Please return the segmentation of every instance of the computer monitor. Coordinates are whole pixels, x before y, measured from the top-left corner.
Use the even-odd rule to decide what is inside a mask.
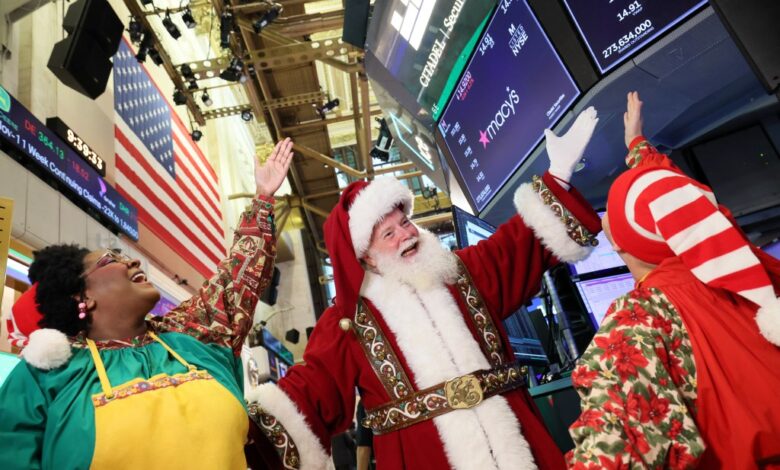
[[[527,365],[544,365],[550,362],[540,340],[537,337],[532,323],[525,308],[522,308],[504,320],[503,325],[505,329],[516,360]],[[452,206],[454,226],[458,248],[466,248],[488,238],[495,232],[496,228],[479,218],[464,211],[456,206]]]
[[[606,314],[608,308],[615,299],[634,289],[635,283],[633,276],[629,273],[593,279],[574,282],[575,283],[585,306],[590,314],[596,328],[598,329]]]
[[[597,235],[598,244],[587,258],[578,262],[570,264],[570,270],[572,275],[578,277],[585,276],[602,271],[623,267],[625,269],[625,264],[616,252],[612,248],[603,231]],[[605,212],[599,212],[599,216],[603,218]]]
[[[776,240],[764,246],[763,245],[762,250],[768,254],[780,260],[780,240]]]
[[[496,230],[496,228],[479,218],[455,206],[452,205],[453,221],[458,248],[461,249],[473,245],[491,236]]]

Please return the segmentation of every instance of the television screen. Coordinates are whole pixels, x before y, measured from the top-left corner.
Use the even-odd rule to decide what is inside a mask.
[[[597,235],[598,244],[587,258],[578,262],[570,264],[570,270],[573,276],[580,276],[615,268],[621,267],[625,267],[625,264],[616,252],[612,248],[603,231]],[[604,217],[604,212],[599,212],[600,217]]]
[[[604,73],[630,57],[641,48],[686,18],[700,7],[706,4],[707,0],[591,0],[564,0],[565,5],[600,71]]]
[[[435,120],[439,114],[472,51],[492,9],[496,4],[495,0],[385,0],[375,1],[366,39],[366,68],[369,76],[375,81],[378,68],[383,68],[392,76],[394,81],[406,90],[405,94]],[[406,100],[399,99],[412,113],[416,112]]]
[[[375,81],[372,84],[372,89],[383,112],[384,117],[393,136],[395,146],[404,160],[411,161],[440,188],[444,190],[448,189],[446,173],[441,161],[433,132],[433,128],[420,121],[405,108],[399,102],[394,96],[379,83]]]
[[[729,208],[733,215],[737,217],[780,205],[780,155],[762,126],[756,125],[719,137],[692,147],[693,154],[707,182],[712,189],[719,203]]]
[[[455,206],[452,206],[453,214],[453,220],[458,248],[463,248],[476,244],[480,241],[486,239],[496,231],[495,227],[480,219]]]
[[[762,250],[772,256],[780,260],[780,240],[776,240],[762,247]]]
[[[630,273],[575,282],[581,297],[593,320],[595,327],[599,327],[610,305],[616,298],[634,289],[635,283],[633,276]]]
[[[575,83],[538,22],[526,2],[517,1],[504,1],[499,5],[439,122],[437,139],[450,158],[449,166],[453,170],[473,208],[478,212],[484,208],[543,138],[544,130],[553,126],[569,108],[579,93]]]

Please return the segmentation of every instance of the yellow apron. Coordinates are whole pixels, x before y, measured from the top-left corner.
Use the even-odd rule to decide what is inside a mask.
[[[91,465],[93,469],[229,469],[247,469],[243,448],[248,430],[248,417],[242,404],[207,372],[189,364],[151,331],[151,336],[189,370],[185,373],[172,375],[159,374],[147,379],[138,378],[116,387],[111,386],[95,343],[86,339],[104,392],[92,396],[95,409],[95,449]]]

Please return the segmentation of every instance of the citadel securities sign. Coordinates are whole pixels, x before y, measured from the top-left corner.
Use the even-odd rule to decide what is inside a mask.
[[[134,240],[138,241],[138,218],[137,209],[122,196],[92,168],[86,164],[76,153],[5,90],[0,85],[0,138],[5,148],[23,163],[34,162],[40,172],[53,176],[58,182],[64,193],[81,206],[90,208],[97,212],[97,220],[106,225],[122,232]]]
[[[366,48],[389,74],[403,87],[415,103],[436,120],[471,54],[493,8],[496,4],[496,0],[387,0],[376,2],[367,35]],[[417,111],[405,103],[406,108],[413,114]],[[371,78],[375,79],[370,68],[367,62],[367,70]]]

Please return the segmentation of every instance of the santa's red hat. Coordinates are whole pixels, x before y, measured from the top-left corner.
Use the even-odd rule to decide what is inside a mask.
[[[38,325],[43,318],[38,308],[38,303],[36,299],[38,283],[34,283],[31,288],[24,292],[12,307],[12,314],[9,323],[9,339],[14,346],[22,348],[22,357],[30,364],[38,368],[47,370],[58,367],[66,363],[71,355],[70,343],[64,333],[56,329],[42,328]]]
[[[401,208],[407,215],[411,215],[413,204],[413,196],[410,190],[395,178],[385,177],[370,182],[358,181],[351,184],[344,189],[338,203],[331,212],[324,225],[325,242],[330,256],[337,296],[336,303],[346,315],[354,312],[365,272],[359,260],[365,255],[370,243],[374,226],[396,208]]]
[[[780,345],[780,301],[776,295],[766,268],[755,254],[752,246],[742,232],[720,208],[710,188],[688,177],[676,169],[651,163],[640,165],[625,172],[617,178],[610,189],[607,204],[610,231],[615,242],[622,250],[650,264],[658,264],[666,258],[678,256],[698,279],[710,286],[729,290],[757,304],[756,322],[762,335],[773,344]]]

